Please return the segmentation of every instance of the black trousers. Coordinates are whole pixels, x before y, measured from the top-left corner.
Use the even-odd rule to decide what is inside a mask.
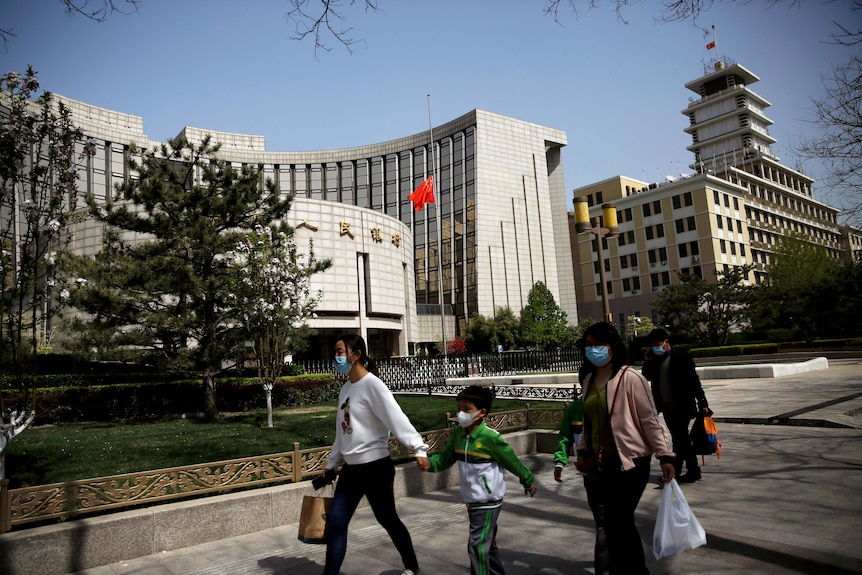
[[[696,472],[700,470],[698,459],[691,446],[689,437],[690,429],[690,424],[693,418],[686,414],[682,414],[675,410],[671,409],[663,410],[664,418],[671,436],[673,446],[673,450],[676,455],[674,463],[675,471],[677,476],[681,475],[684,462],[688,472]]]
[[[609,569],[610,575],[645,575],[649,573],[646,567],[643,545],[635,521],[635,511],[649,479],[650,469],[650,456],[635,458],[635,468],[627,471],[622,471],[619,460],[605,456],[598,478],[594,480],[585,480],[589,505],[599,505],[603,514],[603,524],[607,542]]]

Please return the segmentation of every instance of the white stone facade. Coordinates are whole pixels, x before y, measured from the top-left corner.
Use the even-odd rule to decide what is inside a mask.
[[[317,317],[310,324],[323,334],[315,344],[321,358],[328,357],[335,332],[344,330],[363,334],[376,355],[405,355],[461,333],[469,318],[478,313],[492,317],[498,307],[509,306],[516,315],[526,305],[528,293],[537,280],[545,283],[573,324],[578,321],[560,149],[568,142],[563,131],[475,109],[461,117],[433,129],[434,147],[427,132],[377,144],[312,152],[267,152],[264,137],[184,127],[179,134],[196,143],[208,134],[222,146],[217,156],[236,165],[263,164],[264,174],[296,198],[287,221],[296,228],[298,247],[313,238],[317,257],[332,258],[334,266],[313,281],[325,293]],[[143,119],[59,97],[72,110],[73,119],[97,145],[97,155],[80,166],[82,191],[101,197],[128,175],[124,160],[134,144],[139,149],[161,145],[145,136]],[[407,197],[426,177],[434,175],[436,201],[417,213]],[[78,230],[77,249],[89,254],[98,249],[101,234],[93,230]],[[438,229],[442,232],[443,252],[439,259]],[[440,316],[441,285],[445,316]]]

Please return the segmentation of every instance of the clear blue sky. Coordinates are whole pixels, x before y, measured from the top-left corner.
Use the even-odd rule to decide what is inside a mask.
[[[565,130],[570,144],[562,151],[567,190],[620,174],[652,182],[688,170],[690,138],[683,132],[689,121],[682,113],[691,94],[683,85],[701,75],[710,58],[703,29],[715,24],[719,54],[744,65],[762,79],[751,88],[772,103],[766,114],[775,122],[769,133],[779,141],[772,149],[783,162],[821,180],[823,167],[817,164],[799,164],[789,146],[811,132],[811,99],[823,95],[822,76],[849,60],[852,49],[828,44],[830,35],[838,32],[833,20],[858,29],[862,14],[848,10],[848,1],[801,0],[801,7],[787,0],[770,7],[760,0],[747,4],[718,4],[703,16],[698,28],[685,23],[658,23],[658,1],[641,1],[623,11],[629,24],[619,23],[609,3],[578,17],[564,11],[561,25],[542,12],[543,2],[518,0],[379,0],[380,12],[367,14],[361,9],[346,9],[351,37],[359,41],[351,54],[333,39],[330,52],[314,51],[313,42],[292,40],[293,25],[285,20],[289,5],[285,0],[142,0],[139,13],[112,16],[102,24],[66,14],[60,0],[2,0],[0,26],[17,34],[0,53],[0,71],[24,71],[29,63],[38,72],[43,88],[84,102],[143,117],[146,135],[160,141],[176,136],[184,126],[265,136],[269,151],[301,151],[348,147],[390,140],[428,130],[428,93],[434,126],[478,108]],[[815,198],[837,204],[815,184]]]

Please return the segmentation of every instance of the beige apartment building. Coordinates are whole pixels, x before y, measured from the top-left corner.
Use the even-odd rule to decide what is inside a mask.
[[[696,94],[683,112],[691,122],[685,130],[692,137],[692,145],[686,148],[694,154],[691,172],[653,184],[620,175],[573,190],[575,198],[586,197],[592,217],[601,216],[601,204],[612,203],[618,209],[619,235],[613,238],[602,237],[606,286],[611,316],[623,333],[628,315],[648,316],[657,324],[661,323],[652,304],[657,294],[677,281],[680,273],[691,273],[713,282],[717,272],[748,264],[753,266],[747,281],[757,285],[766,279],[771,255],[780,237],[791,232],[824,247],[833,257],[860,257],[860,230],[838,225],[838,209],[813,198],[813,178],[782,164],[770,149],[776,141],[767,133],[772,121],[764,114],[770,103],[749,88],[760,79],[740,64],[719,60],[701,77],[685,85]],[[576,234],[573,213],[569,218],[579,317],[600,318],[604,316],[596,235],[589,233]]]

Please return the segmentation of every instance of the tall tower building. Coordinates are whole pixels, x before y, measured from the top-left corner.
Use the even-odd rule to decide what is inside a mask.
[[[771,104],[749,87],[760,79],[740,64],[723,60],[714,62],[702,77],[685,84],[695,95],[682,112],[690,121],[684,130],[693,140],[688,148],[694,155],[690,173],[667,177],[666,181],[649,183],[622,176],[613,177],[573,190],[574,198],[586,197],[592,217],[601,216],[601,204],[613,202],[618,210],[619,235],[612,239],[603,238],[605,286],[601,286],[596,238],[591,234],[577,234],[570,216],[570,228],[579,316],[602,318],[602,293],[607,293],[611,314],[621,331],[625,332],[628,316],[647,316],[660,323],[653,303],[660,292],[679,281],[679,274],[690,273],[714,282],[717,273],[746,265],[753,266],[747,281],[760,284],[766,279],[771,256],[781,236],[793,233],[824,248],[833,257],[849,256],[860,243],[859,231],[838,225],[838,209],[813,198],[814,179],[781,163],[770,147],[777,142],[767,131],[772,122],[764,112]]]

